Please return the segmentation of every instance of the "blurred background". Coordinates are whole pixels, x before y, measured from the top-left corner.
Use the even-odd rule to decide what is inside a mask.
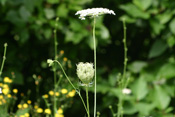
[[[118,88],[117,77],[123,70],[123,59],[124,54],[123,43],[123,30],[122,19],[125,17],[127,29],[128,62],[127,71],[127,76],[130,80],[128,88],[132,90],[131,94],[126,96],[124,100],[124,117],[141,117],[145,116],[160,117],[172,117],[175,112],[175,8],[175,0],[109,0],[105,1],[97,0],[15,0],[0,0],[0,59],[2,62],[3,52],[3,46],[6,41],[8,44],[7,53],[7,57],[2,76],[15,77],[13,87],[19,88],[19,92],[24,92],[32,91],[30,97],[33,102],[39,98],[44,94],[53,88],[53,73],[46,63],[48,58],[54,59],[54,37],[53,32],[56,23],[55,18],[59,17],[58,25],[56,27],[57,31],[58,51],[59,61],[61,61],[64,67],[74,84],[78,86],[79,81],[76,75],[76,64],[81,61],[84,62],[93,62],[92,19],[81,20],[74,14],[79,10],[96,7],[101,7],[110,9],[114,11],[117,15],[104,15],[97,18],[96,30],[97,48],[97,109],[101,114],[102,117],[107,117],[112,116],[109,107],[110,104],[117,113],[118,95],[119,97]],[[77,94],[73,100],[72,105],[65,110],[64,115],[67,117],[73,116],[80,117],[84,116],[85,111],[81,102]],[[35,81],[33,77],[34,75],[41,77],[39,97],[36,96],[35,87]],[[60,84],[62,88],[72,89],[68,83],[64,76]],[[90,93],[90,103],[91,113],[93,113],[93,90]],[[80,86],[83,96],[85,91]],[[58,66],[58,77],[61,72]],[[82,116],[80,112],[82,110]]]

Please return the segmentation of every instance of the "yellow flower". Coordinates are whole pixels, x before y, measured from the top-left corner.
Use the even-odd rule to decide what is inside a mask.
[[[39,107],[36,105],[33,107],[36,109]]]
[[[72,91],[68,93],[68,97],[74,97],[76,92],[74,91],[76,90],[72,90]]]
[[[64,113],[63,112],[62,108],[60,108],[56,111],[60,114]]]
[[[69,60],[65,57],[64,56],[63,61],[67,62],[65,61]]]
[[[28,108],[28,104],[24,103],[23,106],[23,108]]]
[[[51,114],[51,110],[49,109],[45,109],[45,113],[47,114]]]
[[[9,86],[7,84],[3,84],[3,88],[5,88],[9,89]]]
[[[6,103],[6,100],[4,99],[2,99],[3,103]]]
[[[64,115],[61,115],[57,113],[55,113],[55,117],[64,117]]]
[[[9,89],[8,88],[4,88],[2,91],[4,95],[7,95],[9,91]]]
[[[60,95],[59,92],[56,92],[55,95],[58,96]]]
[[[2,101],[0,101],[0,105],[2,105]]]
[[[11,98],[11,94],[8,94],[7,97],[10,98]]]
[[[43,98],[48,98],[48,95],[46,93],[44,96],[43,94]]]
[[[18,93],[18,89],[13,89],[13,93],[16,93],[14,94]]]
[[[22,107],[22,106],[23,105],[19,104],[17,105],[20,110]]]
[[[54,92],[53,91],[49,91],[49,93],[52,97],[54,94]]]
[[[24,113],[25,117],[30,117],[29,113],[25,113],[25,115]]]
[[[3,95],[0,95],[0,99],[3,99]]]
[[[66,94],[68,92],[67,89],[62,89],[61,92],[62,94]]]
[[[28,100],[27,103],[30,104],[31,104],[31,100]]]
[[[0,87],[4,86],[3,85],[3,83],[0,83]]]
[[[8,77],[4,77],[4,82],[9,83],[10,78]]]
[[[61,49],[60,54],[64,54],[64,50],[62,50]]]
[[[37,113],[42,113],[43,111],[43,109],[42,108],[38,108],[37,111]]]

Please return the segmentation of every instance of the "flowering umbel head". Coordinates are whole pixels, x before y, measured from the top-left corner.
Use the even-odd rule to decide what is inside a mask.
[[[85,62],[87,63],[80,62],[77,66],[77,74],[79,79],[86,85],[88,85],[92,80],[94,76],[94,71],[93,64],[91,63]]]
[[[115,15],[114,11],[112,10],[110,10],[106,8],[90,8],[92,9],[88,9],[77,11],[75,15],[80,15],[80,17],[78,17],[82,20],[86,20],[85,19],[86,16],[93,17],[98,17],[99,15],[106,14],[110,14]]]

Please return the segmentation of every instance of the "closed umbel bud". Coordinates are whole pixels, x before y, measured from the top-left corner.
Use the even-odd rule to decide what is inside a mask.
[[[79,78],[84,84],[88,85],[92,80],[94,76],[94,71],[93,64],[91,63],[85,62],[87,63],[80,62],[77,66],[77,74]]]

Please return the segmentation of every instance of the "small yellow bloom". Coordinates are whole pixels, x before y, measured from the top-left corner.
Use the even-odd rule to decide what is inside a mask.
[[[0,87],[4,86],[3,85],[3,83],[0,83]]]
[[[18,93],[18,89],[13,89],[13,93],[16,93],[14,94]]]
[[[19,104],[17,105],[20,110],[22,107],[22,106],[23,105]]]
[[[0,105],[2,105],[2,101],[0,101]]]
[[[58,96],[60,95],[59,92],[56,92],[55,95]]]
[[[6,100],[4,99],[1,100],[3,101],[1,102],[6,103]]]
[[[24,113],[25,117],[30,117],[29,113],[25,113],[25,115]]]
[[[62,89],[61,92],[62,94],[66,94],[68,92],[67,89]]]
[[[45,113],[47,114],[51,114],[51,110],[49,109],[45,109]]]
[[[64,50],[62,50],[61,49],[60,54],[64,54]]]
[[[3,99],[3,95],[0,95],[0,99]]]
[[[65,61],[69,60],[65,57],[64,56],[63,61],[67,62]]]
[[[42,113],[43,111],[43,109],[42,108],[38,108],[37,111],[37,113]]]
[[[4,77],[4,81],[5,83],[9,83],[10,78],[8,77]]]
[[[64,115],[61,115],[57,113],[55,113],[55,117],[64,117]]]
[[[64,113],[63,112],[62,108],[60,108],[56,111],[60,114]]]
[[[28,108],[28,104],[24,103],[23,106],[23,108]]]
[[[30,104],[31,104],[31,100],[28,100],[27,103]]]
[[[3,84],[3,88],[5,88],[9,89],[9,86],[7,84]]]
[[[43,94],[43,98],[48,98],[48,95],[46,93],[44,96]]]
[[[36,109],[38,109],[38,106],[36,105],[33,107]]]
[[[68,97],[74,97],[75,95],[75,91],[72,91],[68,93]]]
[[[54,94],[54,92],[53,91],[49,91],[49,93],[52,97]]]
[[[8,94],[7,97],[10,98],[11,98],[11,94]]]
[[[2,91],[4,95],[7,95],[9,91],[9,89],[8,88],[4,88]]]

